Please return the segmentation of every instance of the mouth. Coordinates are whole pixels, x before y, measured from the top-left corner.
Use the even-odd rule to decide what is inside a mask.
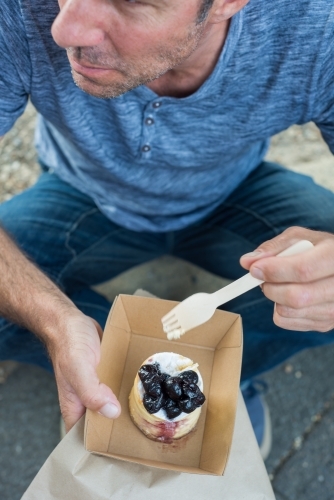
[[[84,65],[79,63],[75,60],[69,57],[69,59],[72,69],[77,73],[85,77],[90,78],[104,76],[109,72],[115,72],[116,70],[112,68],[101,67],[97,66]]]

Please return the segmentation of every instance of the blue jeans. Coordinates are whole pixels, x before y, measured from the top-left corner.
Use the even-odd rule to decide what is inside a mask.
[[[110,307],[108,301],[89,287],[112,278],[132,267],[166,254],[173,255],[189,261],[215,274],[234,280],[246,273],[239,265],[239,256],[256,248],[260,243],[277,235],[288,227],[296,225],[334,233],[334,194],[314,184],[310,178],[287,170],[277,165],[263,162],[230,196],[223,204],[208,217],[195,225],[182,230],[165,233],[134,232],[123,228],[108,220],[99,210],[90,198],[78,191],[61,180],[53,173],[43,172],[34,186],[0,206],[0,221],[28,256],[70,297],[80,310],[94,318],[104,327]],[[251,378],[275,366],[302,349],[332,343],[334,339],[334,332],[327,333],[288,331],[275,326],[272,321],[273,305],[257,288],[227,304],[224,309],[241,314],[244,328],[244,354],[242,380]],[[11,359],[38,365],[52,371],[52,368],[43,345],[35,336],[20,327],[0,318],[0,360]]]

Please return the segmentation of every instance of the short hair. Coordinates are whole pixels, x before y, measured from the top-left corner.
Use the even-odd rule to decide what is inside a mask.
[[[211,7],[214,1],[215,0],[202,0],[200,8],[198,14],[197,20],[197,24],[199,24],[203,22],[206,18]]]

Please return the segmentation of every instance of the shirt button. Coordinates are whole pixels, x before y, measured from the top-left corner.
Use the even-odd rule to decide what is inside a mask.
[[[149,126],[154,124],[154,120],[151,118],[146,118],[145,123],[145,124]]]
[[[142,151],[145,152],[149,152],[151,149],[152,148],[148,145],[144,145],[142,148]]]
[[[161,106],[161,102],[154,102],[153,104],[153,108],[159,108]]]

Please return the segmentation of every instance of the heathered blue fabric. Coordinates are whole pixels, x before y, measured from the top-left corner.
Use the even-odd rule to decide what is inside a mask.
[[[300,124],[313,120],[318,124],[330,148],[334,153],[334,4],[327,0],[253,0],[233,18],[225,45],[213,73],[196,93],[186,98],[159,97],[144,85],[116,99],[101,100],[85,94],[73,82],[66,52],[55,44],[50,33],[50,27],[58,11],[58,0],[7,0],[0,4],[0,136],[7,132],[24,109],[29,95],[40,115],[36,136],[36,142],[41,160],[66,181],[93,198],[102,211],[114,222],[136,231],[166,231],[180,229],[201,219],[215,209],[261,161],[266,151],[269,137],[293,124]],[[155,123],[149,126],[144,121],[150,116]],[[151,146],[147,153],[142,150],[145,145]],[[158,101],[161,107],[153,106]]]

